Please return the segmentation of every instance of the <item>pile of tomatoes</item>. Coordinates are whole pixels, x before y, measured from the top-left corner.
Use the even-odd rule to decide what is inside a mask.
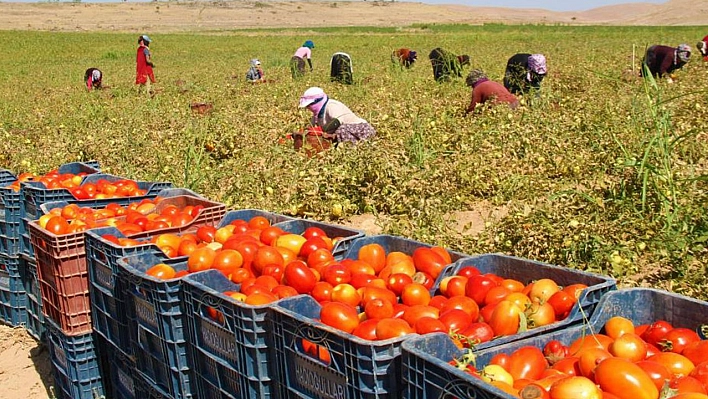
[[[152,199],[147,199],[124,206],[113,203],[108,204],[103,208],[97,209],[70,204],[60,208],[53,208],[46,214],[40,217],[37,223],[42,228],[56,235],[76,233],[99,227],[112,226],[117,228],[123,235],[127,235],[173,227],[182,227],[192,222],[199,214],[204,207],[202,205],[179,207],[170,204],[163,207],[160,212],[156,212],[156,205],[163,200],[159,197]]]
[[[608,320],[602,333],[582,335],[566,346],[561,341],[551,340],[541,349],[534,346],[523,346],[510,354],[500,353],[491,358],[488,365],[478,371],[469,361],[453,360],[452,364],[514,396],[526,399],[657,399],[662,398],[685,399],[708,399],[708,341],[702,339],[694,330],[673,326],[665,321],[636,326],[631,320],[616,315]]]
[[[553,279],[543,278],[527,283],[511,278],[505,278],[492,273],[483,274],[473,266],[462,267],[454,276],[445,277],[441,280],[438,292],[448,299],[463,297],[469,304],[466,309],[475,323],[471,329],[460,326],[458,335],[464,345],[473,342],[486,342],[493,337],[513,335],[530,329],[547,325],[566,318],[577,302],[583,290],[587,288],[586,284],[578,283],[560,287]]]

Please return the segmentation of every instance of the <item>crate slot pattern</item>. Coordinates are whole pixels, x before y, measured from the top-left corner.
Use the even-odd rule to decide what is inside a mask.
[[[43,229],[35,222],[31,222],[29,226],[31,233],[32,244],[35,250],[39,282],[42,299],[42,307],[44,315],[58,324],[61,329],[68,334],[83,334],[91,331],[90,304],[88,290],[88,281],[83,236],[79,234],[55,235]]]
[[[42,310],[41,294],[37,272],[37,265],[35,259],[20,254],[20,275],[27,299],[26,304],[26,308],[27,318],[25,326],[29,334],[39,341],[45,341],[46,337],[46,330],[44,324],[44,316]]]
[[[5,255],[0,255],[0,320],[11,326],[17,326],[24,325],[27,319],[26,308],[27,298],[20,274],[19,265],[19,257],[16,256],[12,257]]]
[[[312,297],[303,295],[284,299],[275,304],[270,328],[274,342],[271,348],[273,380],[278,398],[291,398],[295,397],[310,398],[342,398],[361,399],[380,398],[397,399],[402,397],[403,387],[401,376],[401,342],[415,335],[381,341],[368,341],[343,332],[317,321],[321,307]],[[304,339],[325,348],[329,353],[331,362],[328,366],[305,353],[302,344]]]
[[[147,182],[141,181],[137,182],[139,189],[147,191],[145,195],[139,196],[102,199],[76,200],[68,189],[46,189],[42,183],[29,181],[31,182],[23,182],[21,186],[22,208],[20,228],[21,242],[21,253],[34,257],[29,230],[28,223],[38,219],[41,215],[41,205],[50,202],[66,201],[80,206],[96,208],[104,207],[110,203],[116,203],[120,205],[125,205],[145,199],[153,198],[159,194],[162,190],[171,188],[173,183],[161,182]],[[94,183],[100,180],[115,181],[123,179],[117,176],[102,174],[93,174],[84,177],[81,184]]]
[[[185,259],[168,259],[165,255],[157,256],[153,254],[141,254],[136,256],[122,258],[118,260],[119,273],[118,278],[126,294],[126,308],[128,315],[128,331],[138,371],[152,383],[162,389],[175,399],[182,399],[191,397],[190,365],[188,361],[184,329],[185,324],[181,303],[182,279],[160,280],[144,273],[155,264],[166,263],[178,271],[187,269]]]
[[[51,320],[46,320],[48,345],[55,379],[55,392],[59,398],[68,399],[93,399],[96,392],[99,396],[104,394],[100,373],[98,358],[96,354],[92,333],[74,336],[70,336],[63,333],[60,327]]]
[[[21,214],[21,199],[19,191],[15,191],[8,186],[17,180],[16,176],[7,170],[0,169],[0,255],[15,256],[19,253],[19,226]]]
[[[592,273],[501,254],[482,254],[465,259],[443,270],[432,290],[437,291],[440,283],[445,277],[455,275],[459,269],[469,266],[475,266],[483,273],[493,273],[505,278],[512,278],[526,284],[532,281],[544,278],[551,278],[560,286],[564,286],[579,283],[589,286],[582,293],[569,315],[564,319],[548,325],[530,329],[523,333],[500,337],[488,342],[478,344],[475,348],[479,350],[565,328],[572,325],[581,323],[591,315],[603,295],[617,289],[615,280],[609,277]]]
[[[183,297],[184,309],[187,319],[188,345],[193,363],[193,372],[198,397],[211,398],[235,398],[266,399],[273,398],[273,384],[271,380],[267,322],[272,317],[271,305],[253,306],[247,305],[221,293],[228,291],[238,291],[239,285],[233,283],[217,270],[209,270],[187,276],[183,280]],[[223,322],[215,320],[209,316],[210,308],[223,316]]]
[[[482,367],[488,364],[492,357],[500,353],[510,354],[523,346],[534,346],[540,349],[550,340],[558,340],[566,345],[583,336],[601,332],[608,319],[614,316],[621,316],[632,320],[635,325],[645,324],[660,320],[666,320],[674,326],[695,329],[708,321],[708,302],[701,301],[660,290],[645,288],[632,288],[608,292],[603,296],[589,320],[582,324],[489,348],[475,351],[477,367]],[[403,396],[410,399],[431,399],[452,396],[488,399],[513,399],[513,397],[450,365],[446,362],[464,353],[456,347],[446,334],[431,334],[414,338],[403,343],[403,377],[407,390]]]
[[[125,349],[128,354],[132,354],[132,348],[127,333],[129,313],[125,311],[125,290],[119,287],[121,281],[117,277],[120,272],[117,261],[121,258],[141,254],[162,254],[157,245],[149,244],[131,247],[121,247],[101,237],[106,234],[111,234],[119,238],[125,238],[115,227],[106,227],[87,231],[85,235],[85,243],[89,277],[89,287],[94,330],[118,347]],[[264,216],[273,224],[294,219],[287,216],[253,209],[231,211],[217,216],[217,212],[211,212],[210,217],[200,218],[198,223],[192,224],[180,232],[195,230],[197,226],[215,224],[222,227],[237,219],[248,220],[255,216]],[[157,232],[150,232],[146,235],[131,236],[131,238],[142,238],[151,237],[166,231]],[[159,196],[166,197],[172,189],[161,192]]]

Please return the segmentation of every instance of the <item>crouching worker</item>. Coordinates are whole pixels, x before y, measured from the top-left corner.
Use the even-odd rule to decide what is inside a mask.
[[[546,59],[544,55],[540,54],[522,54],[515,54],[508,60],[503,81],[504,85],[511,93],[519,95],[528,93],[532,90],[535,90],[537,95],[540,89],[541,83],[547,72]]]
[[[494,81],[490,81],[484,73],[480,70],[472,70],[468,75],[466,79],[466,85],[472,88],[472,99],[470,104],[467,109],[467,113],[473,113],[477,105],[486,103],[497,104],[505,103],[512,109],[516,109],[519,105],[519,100],[502,85]]]
[[[669,83],[673,82],[672,72],[680,69],[689,61],[691,53],[691,48],[686,44],[682,44],[675,48],[661,45],[654,45],[648,48],[644,58],[641,73],[643,77],[647,70],[653,77],[663,77],[668,74],[667,80]]]
[[[307,108],[313,115],[311,121],[312,126],[321,128],[322,132],[322,137],[336,143],[349,142],[356,143],[360,141],[365,140],[375,135],[375,129],[365,120],[356,115],[344,104],[336,100],[329,98],[321,88],[317,87],[311,87],[304,92],[299,101],[299,108]]]
[[[697,43],[697,47],[704,61],[708,61],[708,36],[707,34],[701,41]]]
[[[262,83],[266,82],[263,70],[261,66],[261,62],[257,59],[252,59],[250,62],[250,67],[246,74],[246,80],[251,83]]]
[[[85,71],[84,79],[88,92],[95,88],[96,89],[102,89],[102,79],[103,75],[101,71],[97,68],[90,68]]]
[[[416,62],[417,58],[417,52],[413,50],[406,48],[400,48],[399,50],[394,50],[391,56],[392,62],[408,69]]]
[[[346,53],[342,52],[338,52],[332,55],[330,66],[330,80],[333,82],[338,82],[344,84],[353,84],[353,70],[351,57]]]
[[[437,82],[449,81],[453,76],[462,77],[462,67],[470,64],[470,59],[468,55],[457,56],[441,48],[434,48],[429,55],[432,66],[434,78]]]

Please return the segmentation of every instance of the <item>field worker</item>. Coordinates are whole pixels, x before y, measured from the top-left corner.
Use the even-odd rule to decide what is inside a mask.
[[[313,69],[311,61],[311,50],[315,48],[313,41],[307,39],[301,47],[297,49],[295,53],[291,59],[290,65],[293,78],[302,77],[305,73],[305,59],[309,67],[311,73]]]
[[[477,105],[486,103],[497,104],[504,103],[508,104],[511,109],[517,108],[519,104],[519,100],[502,85],[496,82],[489,80],[482,70],[475,69],[470,72],[466,79],[466,85],[472,88],[472,99],[470,104],[467,109],[467,113],[474,112]]]
[[[148,93],[152,93],[150,85],[155,82],[155,79],[153,69],[154,65],[152,61],[152,56],[149,47],[151,40],[147,35],[141,35],[138,39],[138,46],[136,58],[136,79],[135,83],[138,85],[145,86]]]
[[[648,68],[649,72],[656,77],[662,77],[666,74],[671,74],[672,72],[681,68],[688,62],[691,54],[691,48],[686,44],[682,44],[675,48],[661,45],[654,45],[648,48],[643,63],[643,67],[640,75],[644,77],[644,67]],[[673,81],[671,75],[667,79],[668,83]]]
[[[330,66],[330,79],[332,82],[336,82],[344,84],[353,84],[353,67],[351,58],[349,54],[342,52],[337,52],[332,55]]]
[[[453,76],[461,77],[462,67],[470,64],[470,59],[468,55],[457,56],[441,48],[434,48],[429,55],[432,66],[434,77],[434,79],[438,82],[448,81]]]
[[[266,81],[263,70],[262,71],[261,62],[257,59],[251,59],[250,62],[250,67],[246,74],[246,81],[253,83],[262,83]]]
[[[365,120],[359,117],[355,114],[344,104],[336,100],[329,98],[321,88],[317,87],[309,87],[299,99],[299,108],[307,108],[313,115],[311,121],[312,126],[319,126],[323,132],[323,137],[330,139],[337,143],[347,142],[351,142],[355,143],[369,138],[375,135],[375,129]]]
[[[521,53],[513,56],[508,60],[505,72],[504,81],[504,85],[511,93],[519,95],[529,93],[532,89],[538,91],[542,81],[546,75],[547,71],[546,60],[545,56],[541,54],[527,54]]]
[[[102,88],[102,79],[103,75],[101,71],[97,68],[89,68],[85,71],[84,80],[88,91],[91,91],[93,88],[100,89]]]
[[[401,49],[394,50],[391,56],[392,62],[406,68],[410,68],[417,60],[417,52],[413,50],[406,48],[399,48]]]
[[[697,47],[704,60],[704,61],[708,61],[708,35],[706,35],[701,41],[697,43]]]

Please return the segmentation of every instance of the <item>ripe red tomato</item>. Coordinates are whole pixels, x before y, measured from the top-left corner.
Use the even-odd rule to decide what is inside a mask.
[[[69,229],[69,225],[67,221],[63,217],[59,216],[52,216],[47,222],[45,229],[51,233],[57,235],[62,235],[67,233]]]
[[[325,324],[348,333],[350,333],[360,324],[359,316],[355,307],[339,302],[329,302],[324,304],[323,303],[320,313],[320,320]]]
[[[466,277],[458,276],[449,276],[442,279],[440,283],[439,290],[441,294],[450,297],[458,295],[465,295],[465,287],[468,279]]]
[[[422,317],[415,322],[414,328],[415,332],[419,334],[425,334],[437,332],[447,332],[445,325],[441,321],[436,318],[430,317]]]
[[[496,336],[512,335],[517,333],[520,327],[521,314],[523,311],[517,306],[511,302],[505,300],[500,302],[495,306],[488,323],[492,328]]]
[[[372,243],[373,244],[368,244],[361,247],[358,252],[358,259],[366,262],[371,265],[374,269],[376,273],[380,272],[386,265],[386,253],[384,248],[380,244]]]
[[[284,282],[295,289],[298,293],[303,294],[310,293],[314,287],[317,281],[317,278],[310,268],[302,261],[294,261],[285,266],[284,277]],[[273,248],[271,247],[261,247],[264,248]]]
[[[367,319],[378,319],[389,318],[393,316],[393,305],[390,301],[381,298],[377,298],[372,300],[368,301],[364,307],[364,312],[366,315]]]
[[[660,340],[674,327],[671,324],[665,321],[661,320],[653,323],[646,329],[642,337],[647,343],[654,345],[658,345]]]
[[[260,232],[259,236],[259,240],[266,245],[271,245],[277,238],[285,233],[280,227],[276,226],[270,226],[265,228]]]
[[[540,378],[544,371],[549,365],[542,351],[538,348],[534,346],[524,346],[514,351],[510,356],[508,370],[514,379],[525,379],[536,380]]]
[[[440,311],[436,308],[428,305],[415,305],[409,307],[405,309],[401,318],[406,321],[409,325],[414,326],[420,319],[425,317],[438,319],[440,315]],[[447,328],[445,331],[448,332]]]
[[[216,252],[212,249],[208,247],[201,247],[203,248],[198,248],[192,252],[188,259],[187,263],[188,269],[191,273],[202,271],[211,268],[214,260],[216,256]]]
[[[315,237],[327,237],[327,235],[325,231],[318,227],[314,226],[309,226],[311,227],[306,228],[302,235],[308,240]]]
[[[552,369],[557,370],[567,375],[572,376],[583,376],[579,366],[579,357],[573,356],[569,356],[555,362],[551,367]]]
[[[308,258],[310,254],[319,249],[323,249],[328,250],[328,246],[326,242],[320,237],[312,237],[306,240],[300,249],[299,256],[304,258]]]
[[[335,286],[339,284],[348,284],[352,278],[349,268],[345,266],[340,263],[336,263],[323,267],[321,270],[322,275],[321,276],[322,280],[326,281]]]
[[[380,319],[369,318],[358,325],[352,332],[352,334],[362,339],[369,340],[377,340],[376,329],[378,323]]]
[[[400,296],[405,286],[414,282],[411,276],[401,273],[394,273],[396,274],[391,274],[388,278],[386,282],[387,288],[394,292],[396,296]]]
[[[482,273],[476,267],[472,266],[466,266],[458,270],[457,275],[469,278],[476,275],[480,275]]]
[[[425,247],[420,247],[415,249],[412,255],[414,264],[417,270],[430,274],[433,279],[437,278],[448,263],[442,256],[429,248]]]
[[[416,283],[412,283],[405,286],[401,294],[401,302],[409,306],[416,305],[426,305],[430,302],[431,296],[429,291],[422,284]]]
[[[671,380],[672,376],[671,372],[667,368],[661,364],[656,362],[645,360],[643,360],[636,363],[649,377],[654,383],[658,390],[661,390],[667,381]]]
[[[551,304],[547,302],[543,303],[533,302],[525,311],[529,328],[534,328],[544,326],[555,322],[556,320],[555,311]]]
[[[689,375],[699,380],[703,384],[704,388],[708,391],[708,361],[706,361],[696,365],[696,366],[693,370]]]
[[[489,290],[496,285],[495,281],[487,275],[475,275],[467,279],[465,294],[474,300],[481,306],[485,304],[484,300]]]
[[[681,354],[688,345],[701,340],[697,333],[693,330],[686,328],[674,328],[666,333],[658,343],[659,348],[663,351],[668,351]]]
[[[677,394],[686,393],[699,393],[704,395],[706,394],[706,390],[701,382],[697,379],[693,377],[689,376],[675,376],[670,380],[669,387],[672,389],[676,390]]]
[[[466,328],[459,333],[467,337],[471,342],[482,343],[491,341],[494,336],[494,333],[491,327],[487,323],[481,322],[473,322]]]
[[[442,314],[449,310],[454,309],[459,309],[464,311],[469,314],[472,319],[476,321],[479,317],[479,307],[476,302],[472,299],[464,295],[458,295],[450,298],[445,302],[441,309],[440,308]]]
[[[382,340],[401,337],[415,332],[411,326],[402,319],[392,318],[381,319],[377,324],[376,329],[376,333],[377,339]]]
[[[310,294],[315,300],[321,303],[331,301],[333,287],[330,283],[323,281],[318,281],[313,288]]]
[[[686,357],[690,360],[696,365],[706,362],[708,362],[708,340],[703,340],[687,344],[681,354]]]
[[[648,360],[658,362],[666,367],[674,374],[689,375],[695,366],[691,361],[682,355],[671,352],[662,352],[646,358]]]
[[[637,365],[625,359],[611,357],[601,361],[594,370],[595,380],[602,390],[613,394],[623,398],[646,399],[656,399],[659,395],[659,391],[649,376]]]
[[[465,329],[475,321],[469,314],[462,310],[458,309],[452,309],[440,314],[439,320],[447,327],[448,331],[459,332]]]
[[[567,292],[561,290],[552,295],[547,302],[553,307],[555,314],[557,320],[562,320],[566,318],[569,314],[576,302],[576,298],[572,296]]]
[[[152,267],[146,271],[146,274],[153,277],[164,280],[168,280],[174,278],[176,273],[173,267],[163,263],[161,263]]]
[[[393,304],[397,303],[397,298],[394,293],[387,289],[376,286],[365,286],[360,290],[361,294],[361,303],[364,307],[370,301],[374,299],[384,299]]]

